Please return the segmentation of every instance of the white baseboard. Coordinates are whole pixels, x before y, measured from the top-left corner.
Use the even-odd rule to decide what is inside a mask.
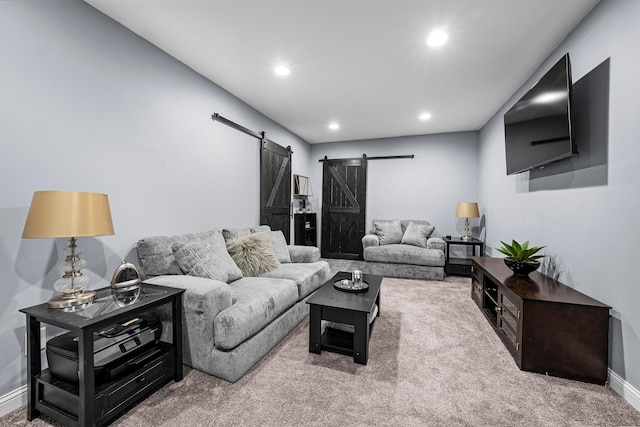
[[[27,387],[25,384],[24,386],[6,394],[4,396],[0,396],[0,416],[3,416],[10,412],[23,406],[27,404]]]
[[[640,411],[640,392],[618,375],[610,369],[608,369],[609,387],[622,397],[637,410]],[[27,387],[26,385],[0,397],[0,416],[3,416],[12,411],[22,406],[27,404]]]
[[[609,384],[610,388],[621,396],[637,410],[640,411],[640,391],[639,391],[610,369],[608,369]]]

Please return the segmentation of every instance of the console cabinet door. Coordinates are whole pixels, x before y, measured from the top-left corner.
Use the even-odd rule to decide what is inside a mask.
[[[481,271],[477,267],[472,266],[471,270],[472,274],[472,279],[471,296],[472,298],[481,309],[482,307],[482,302],[483,286],[482,288],[483,279]]]
[[[519,366],[521,358],[521,330],[520,323],[521,319],[520,299],[512,299],[499,288],[498,299],[498,306],[497,327],[504,338],[508,348],[515,357]]]

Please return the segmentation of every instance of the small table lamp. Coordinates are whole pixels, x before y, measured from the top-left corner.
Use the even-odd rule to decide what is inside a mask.
[[[23,232],[22,238],[69,238],[70,243],[68,248],[64,251],[65,259],[63,266],[64,276],[54,283],[54,288],[63,294],[50,299],[47,303],[49,307],[66,309],[72,311],[90,304],[95,298],[97,292],[83,290],[89,285],[89,278],[83,275],[81,271],[86,265],[86,261],[80,259],[81,249],[76,246],[76,237],[91,236],[113,235],[114,233],[108,198],[105,194],[82,192],[36,191],[33,196]]]
[[[478,206],[476,202],[459,202],[457,205],[455,217],[460,218],[465,218],[465,224],[464,233],[462,237],[463,240],[471,240],[472,238],[469,226],[469,218],[479,218],[479,213]]]

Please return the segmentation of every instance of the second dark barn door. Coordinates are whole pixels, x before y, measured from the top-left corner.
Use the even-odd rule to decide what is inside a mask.
[[[269,225],[272,230],[282,230],[288,244],[290,241],[290,214],[291,192],[291,152],[290,147],[285,148],[268,140],[262,140],[260,164],[260,224]]]
[[[367,174],[367,161],[365,157],[361,159],[349,159],[325,160],[323,164],[322,232],[322,257],[331,258],[356,259],[362,259],[363,248],[361,240],[365,233],[366,180]]]

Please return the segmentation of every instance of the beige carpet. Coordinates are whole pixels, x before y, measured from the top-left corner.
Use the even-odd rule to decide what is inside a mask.
[[[183,382],[169,384],[114,422],[113,426],[354,426],[377,425],[412,426],[533,426],[640,425],[640,414],[609,388],[520,371],[511,357],[471,299],[469,279],[453,277],[442,282],[384,279],[381,293],[381,316],[377,321],[371,338],[369,364],[365,366],[354,364],[350,357],[327,352],[317,355],[308,353],[308,318],[303,322],[235,385],[188,368]],[[0,425],[20,425],[45,426],[50,425],[41,419],[26,423],[24,407],[0,418]]]

